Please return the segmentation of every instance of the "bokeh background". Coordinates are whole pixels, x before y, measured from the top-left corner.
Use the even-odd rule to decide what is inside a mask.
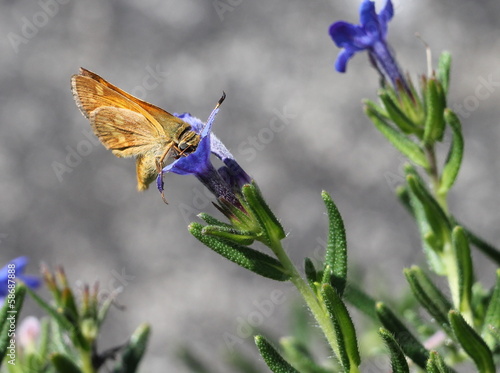
[[[173,0],[113,1],[89,0],[0,1],[0,264],[22,254],[31,257],[30,272],[35,273],[39,262],[64,266],[73,286],[99,281],[104,292],[124,287],[118,299],[126,310],[112,309],[99,344],[102,349],[122,343],[142,321],[150,323],[154,332],[141,370],[145,372],[186,371],[175,356],[179,346],[187,345],[223,373],[222,359],[228,346],[255,356],[252,337],[240,337],[239,329],[275,291],[280,291],[288,304],[296,299],[290,285],[259,278],[218,256],[191,237],[185,228],[200,210],[218,214],[195,177],[166,175],[168,207],[153,188],[145,193],[137,193],[134,160],[116,158],[91,135],[89,124],[77,109],[70,91],[70,77],[83,65],[123,89],[172,112],[189,112],[205,120],[223,91],[228,94],[216,121],[215,132],[230,149],[243,167],[256,179],[269,203],[289,233],[286,243],[289,253],[299,266],[305,256],[316,256],[324,244],[327,222],[319,193],[323,188],[331,193],[344,217],[349,243],[350,279],[385,300],[396,299],[406,290],[402,267],[424,262],[415,225],[394,196],[393,187],[402,181],[403,158],[391,147],[362,114],[361,98],[374,98],[379,79],[362,54],[350,61],[347,75],[334,72],[333,64],[338,51],[326,31],[336,19],[358,23],[358,1]],[[496,1],[402,1],[395,1],[396,15],[389,28],[389,39],[402,67],[415,75],[427,72],[424,45],[413,35],[418,31],[432,49],[434,63],[442,50],[449,50],[454,57],[449,107],[468,106],[461,116],[466,137],[466,152],[462,171],[451,195],[451,207],[464,223],[491,242],[500,242],[499,150],[500,138],[500,3]],[[258,325],[274,338],[287,334],[288,306],[280,304]],[[477,276],[491,285],[493,268],[481,255],[476,255]],[[24,314],[40,314],[30,301]],[[483,80],[492,82],[485,92]]]

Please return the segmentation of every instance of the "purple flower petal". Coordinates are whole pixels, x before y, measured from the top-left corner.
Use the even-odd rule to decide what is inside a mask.
[[[359,9],[360,19],[360,23],[363,28],[364,28],[368,25],[375,23],[377,23],[378,25],[379,20],[377,14],[375,10],[375,3],[369,0],[364,0],[361,4]]]
[[[32,275],[21,275],[17,277],[24,282],[29,288],[34,289],[38,288],[41,284],[42,282],[40,278],[36,276]]]
[[[404,77],[401,73],[397,63],[392,55],[386,42],[387,26],[389,20],[393,18],[394,10],[391,0],[387,0],[382,10],[377,14],[375,10],[375,2],[368,0],[363,0],[360,6],[359,12],[360,16],[360,25],[355,25],[342,21],[336,22],[330,26],[329,32],[331,37],[337,46],[344,49],[338,55],[335,65],[336,70],[340,72],[346,71],[348,61],[358,52],[365,50],[369,53],[372,61],[376,61],[377,69],[383,72],[391,81],[396,89],[401,85],[409,92],[408,86]]]
[[[210,161],[210,136],[207,136],[202,139],[198,145],[197,149],[192,153],[178,159],[163,168],[163,172],[172,172],[181,175],[195,174],[202,173],[206,170]]]
[[[346,72],[347,64],[347,63],[352,56],[356,53],[356,50],[355,50],[351,48],[347,48],[340,52],[335,63],[335,67],[337,71],[342,73]]]
[[[36,288],[41,285],[41,280],[35,276],[25,275],[23,274],[26,266],[28,262],[28,258],[26,256],[22,256],[12,260],[6,265],[0,269],[0,300],[8,295],[8,287],[7,287],[9,279],[19,279],[25,282],[28,287],[32,288]],[[9,278],[9,275],[13,275],[13,278]],[[14,267],[10,266],[14,264]]]

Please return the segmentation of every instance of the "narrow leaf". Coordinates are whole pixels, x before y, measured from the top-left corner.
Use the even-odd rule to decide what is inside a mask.
[[[345,289],[347,274],[347,246],[346,235],[343,221],[338,209],[329,194],[325,191],[322,192],[322,197],[326,207],[329,220],[329,230],[327,247],[326,249],[325,264],[322,282],[331,284],[337,291],[341,297]]]
[[[413,162],[418,165],[426,169],[430,167],[424,152],[419,146],[406,136],[387,123],[387,121],[376,112],[365,106],[365,112],[376,127],[396,148]]]
[[[452,225],[447,215],[436,200],[421,181],[421,180],[413,175],[409,175],[407,178],[408,186],[410,187],[410,191],[420,200],[424,207],[426,214],[426,219],[435,233],[439,234],[443,240],[447,240]]]
[[[355,329],[346,307],[336,290],[330,284],[323,284],[321,293],[324,303],[335,329],[340,361],[343,367],[346,372],[350,371],[351,367],[358,367],[361,362],[359,354]]]
[[[255,337],[255,342],[258,348],[260,353],[268,367],[270,368],[273,373],[300,373],[288,363],[270,343],[262,336],[259,335]]]
[[[19,315],[23,305],[26,292],[26,286],[18,283],[15,283],[14,293],[9,293],[5,299],[4,304],[0,312],[0,365],[7,353],[14,338],[12,333],[15,332]]]
[[[428,373],[450,373],[453,371],[448,367],[447,367],[444,361],[440,355],[435,351],[430,351],[430,356],[427,362],[426,371]]]
[[[405,269],[404,273],[410,285],[412,291],[418,301],[429,313],[444,330],[451,334],[451,327],[448,318],[448,313],[452,307],[451,303],[433,283],[419,267],[414,266],[409,269]]]
[[[491,259],[498,265],[500,266],[500,250],[499,250],[475,234],[470,230],[464,226],[464,230],[468,238],[470,243]],[[462,224],[458,223],[457,224],[462,226]]]
[[[482,335],[492,350],[494,346],[499,343],[499,341],[495,332],[500,331],[500,269],[497,269],[496,274],[496,281],[491,297],[486,313],[483,326]]]
[[[270,247],[271,242],[277,242],[286,237],[283,227],[269,207],[262,196],[259,189],[255,183],[250,184],[246,184],[242,189],[244,197],[248,205],[259,222],[266,238],[263,242]]]
[[[464,142],[462,134],[460,121],[457,115],[449,109],[445,109],[445,120],[451,127],[453,136],[452,141],[442,173],[441,178],[440,187],[438,193],[445,194],[450,190],[456,179],[459,172],[463,156],[464,148]]]
[[[449,230],[447,226],[447,218],[433,198],[424,186],[419,182],[419,178],[410,173],[407,177],[409,196],[412,211],[418,225],[423,245],[423,249],[430,267],[437,273],[441,275],[446,274],[446,268],[440,255],[444,248],[444,243],[449,241]]]
[[[303,343],[296,338],[290,337],[285,338],[281,338],[280,343],[284,353],[283,355],[286,356],[293,366],[297,367],[297,370],[301,372],[314,373],[331,373],[332,370],[324,368],[317,364],[314,358],[314,354],[310,351],[309,346]]]
[[[259,251],[250,248],[225,241],[215,237],[203,234],[203,226],[198,223],[192,223],[188,228],[192,235],[204,244],[220,255],[233,262],[253,272],[265,277],[280,281],[285,281],[289,279],[289,276],[279,261]]]
[[[426,363],[429,355],[427,350],[425,348],[413,335],[385,304],[379,302],[376,306],[377,316],[384,327],[392,333],[395,339],[405,354],[407,356],[412,359],[415,363],[423,369],[425,369]]]
[[[397,373],[409,373],[409,367],[404,354],[401,348],[394,338],[391,332],[390,333],[387,329],[381,328],[379,330],[379,335],[381,336],[389,350],[391,358],[391,362],[392,372]]]
[[[192,349],[188,347],[183,347],[179,349],[177,355],[178,357],[186,367],[190,373],[212,373],[213,371],[208,368],[208,364],[192,351]]]
[[[305,272],[306,278],[309,284],[314,291],[315,288],[314,284],[317,280],[318,282],[317,273],[313,263],[310,258],[306,257],[305,260]]]
[[[79,367],[75,364],[71,358],[65,355],[59,353],[55,353],[51,355],[50,354],[50,359],[53,365],[58,373],[82,373],[82,372]]]
[[[439,58],[437,74],[438,79],[441,83],[443,87],[445,94],[447,94],[449,89],[450,80],[451,60],[451,55],[448,51],[444,51]]]
[[[423,131],[402,111],[395,102],[393,98],[388,93],[383,91],[379,95],[379,96],[383,103],[385,108],[391,119],[399,128],[403,133],[408,134],[413,134],[420,133]]]
[[[351,283],[350,283],[345,290],[344,297],[349,303],[369,317],[373,320],[378,320],[376,309],[376,301],[363,291]]]
[[[251,232],[238,230],[233,227],[229,227],[209,225],[203,228],[203,234],[211,235],[217,237],[228,240],[241,245],[251,245],[257,237]]]
[[[210,225],[225,227],[229,228],[233,227],[232,225],[228,224],[217,219],[208,214],[204,213],[201,213],[197,215],[197,216],[204,221],[209,225]]]
[[[115,369],[115,373],[135,373],[142,358],[146,349],[150,334],[151,330],[149,325],[145,324],[142,324],[135,330],[130,339],[122,354],[120,361]]]
[[[465,351],[472,359],[475,363],[480,373],[495,373],[495,366],[492,354],[484,340],[482,339],[457,311],[452,310],[449,313],[450,322],[457,339]]]
[[[445,127],[444,114],[444,110],[446,106],[446,101],[443,89],[440,82],[433,78],[427,80],[425,88],[426,112],[426,116],[424,136],[424,143],[431,145],[437,141],[441,141],[443,137]]]
[[[71,322],[64,316],[64,310],[56,309],[48,303],[46,302],[34,292],[31,289],[27,288],[27,291],[29,294],[40,307],[47,312],[58,325],[64,331],[68,332],[76,346],[80,347],[86,350],[89,350],[89,346],[87,341],[84,337],[78,325]]]
[[[389,120],[391,119],[384,107],[381,106],[370,100],[366,99],[365,98],[362,102],[366,108],[373,112],[377,113],[377,115],[384,119]],[[391,93],[388,90],[387,93]]]
[[[469,245],[467,238],[462,227],[456,226],[452,232],[452,242],[457,263],[458,275],[457,273],[458,281],[458,302],[459,312],[470,317],[472,323],[471,304],[472,293],[473,277],[474,279],[472,261]]]

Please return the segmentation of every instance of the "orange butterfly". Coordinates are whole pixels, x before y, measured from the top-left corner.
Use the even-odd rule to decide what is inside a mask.
[[[193,152],[197,148],[201,136],[195,132],[189,124],[158,107],[135,97],[114,86],[96,74],[80,67],[80,73],[72,76],[71,81],[72,92],[77,105],[84,116],[88,118],[95,134],[106,148],[111,150],[118,157],[136,157],[136,167],[138,186],[138,190],[145,190],[161,172],[164,160],[168,157],[176,158]]]

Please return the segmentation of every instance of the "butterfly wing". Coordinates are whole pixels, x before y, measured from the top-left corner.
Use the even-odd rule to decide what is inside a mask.
[[[154,180],[157,174],[156,167],[156,161],[169,147],[170,141],[165,137],[161,138],[157,137],[152,126],[148,125],[148,121],[143,115],[127,109],[114,107],[100,107],[91,112],[89,118],[94,132],[106,148],[111,150],[117,157],[124,157],[137,156],[137,162],[136,166],[138,185],[138,190],[143,190],[147,189],[149,184]]]
[[[119,157],[124,157],[135,156],[139,154],[152,151],[156,148],[159,148],[168,140],[164,137],[158,136],[154,128],[143,115],[127,109],[115,107],[101,107],[91,112],[89,118],[93,131],[106,148],[112,150],[113,154]]]
[[[178,118],[158,107],[135,97],[108,82],[96,74],[86,69],[80,68],[80,74],[72,76],[72,91],[78,106],[84,115],[88,118],[91,112],[101,106],[108,106],[126,108],[141,114],[148,119],[151,124],[155,128],[159,135],[166,132],[170,137],[172,129],[176,129],[185,124],[182,120]]]

